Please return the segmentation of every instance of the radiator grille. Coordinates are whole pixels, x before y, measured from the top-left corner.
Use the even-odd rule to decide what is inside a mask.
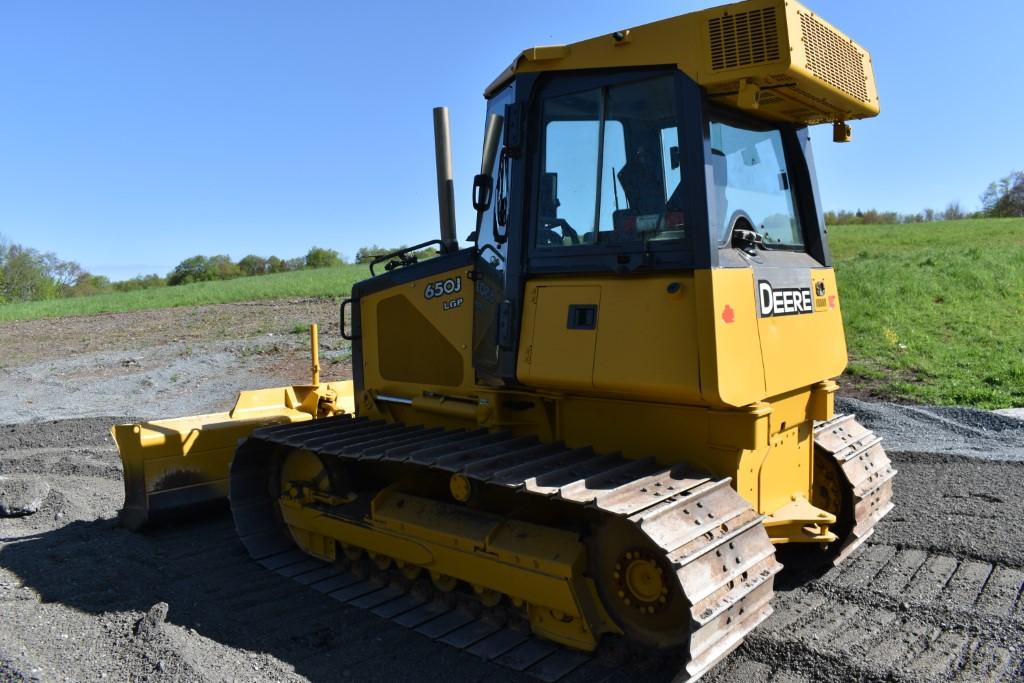
[[[776,12],[774,7],[711,18],[708,22],[709,40],[712,70],[717,71],[779,60],[779,41]]]
[[[870,102],[868,92],[863,53],[847,39],[818,20],[811,14],[800,12],[801,27],[808,69],[817,77],[836,88],[865,103]]]

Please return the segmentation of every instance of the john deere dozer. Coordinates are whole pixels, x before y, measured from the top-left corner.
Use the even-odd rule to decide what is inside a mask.
[[[808,125],[830,123],[835,142],[850,140],[849,120],[875,116],[879,109],[870,56],[864,49],[794,0],[749,0],[563,45],[526,49],[488,88],[482,164],[472,189],[477,224],[463,249],[456,238],[447,111],[435,110],[441,236],[439,257],[417,262],[409,250],[385,257],[383,271],[357,284],[341,308],[342,334],[352,342],[353,380],[244,392],[231,412],[114,427],[127,480],[124,522],[136,528],[155,515],[227,495],[241,541],[262,564],[340,600],[353,602],[445,642],[552,681],[583,664],[594,651],[622,646],[677,653],[692,678],[703,674],[771,614],[777,544],[798,544],[842,562],[889,510],[894,470],[875,436],[849,416],[834,415],[834,395],[847,359],[837,290],[816,181]]]

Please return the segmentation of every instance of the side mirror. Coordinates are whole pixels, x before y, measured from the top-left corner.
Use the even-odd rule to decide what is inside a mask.
[[[502,116],[493,113],[488,116],[485,126],[480,172],[474,177],[473,190],[473,205],[478,214],[482,213],[490,207],[493,190],[493,179],[490,174],[495,160],[504,120]]]
[[[484,212],[490,208],[493,192],[493,178],[488,174],[482,173],[476,175],[474,178],[472,196],[473,206],[476,211],[480,213]]]

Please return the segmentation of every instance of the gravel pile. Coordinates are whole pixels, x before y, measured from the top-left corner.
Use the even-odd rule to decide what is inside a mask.
[[[875,403],[840,396],[836,402],[837,413],[855,413],[858,420],[883,437],[885,450],[895,452],[939,454],[997,460],[1024,461],[1024,419],[991,411],[978,410],[970,408],[915,406],[881,402]]]

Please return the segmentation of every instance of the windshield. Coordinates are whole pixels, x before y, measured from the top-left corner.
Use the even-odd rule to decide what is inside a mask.
[[[711,161],[714,179],[712,216],[718,216],[715,228],[719,243],[726,243],[734,228],[753,229],[761,235],[765,248],[802,249],[804,244],[801,228],[795,209],[794,197],[783,149],[781,132],[777,129],[763,130],[712,120],[710,126],[711,148]]]
[[[667,76],[548,98],[543,104],[543,150],[537,218],[536,247],[544,248],[679,239],[685,237],[681,200],[681,171],[673,79]]]

